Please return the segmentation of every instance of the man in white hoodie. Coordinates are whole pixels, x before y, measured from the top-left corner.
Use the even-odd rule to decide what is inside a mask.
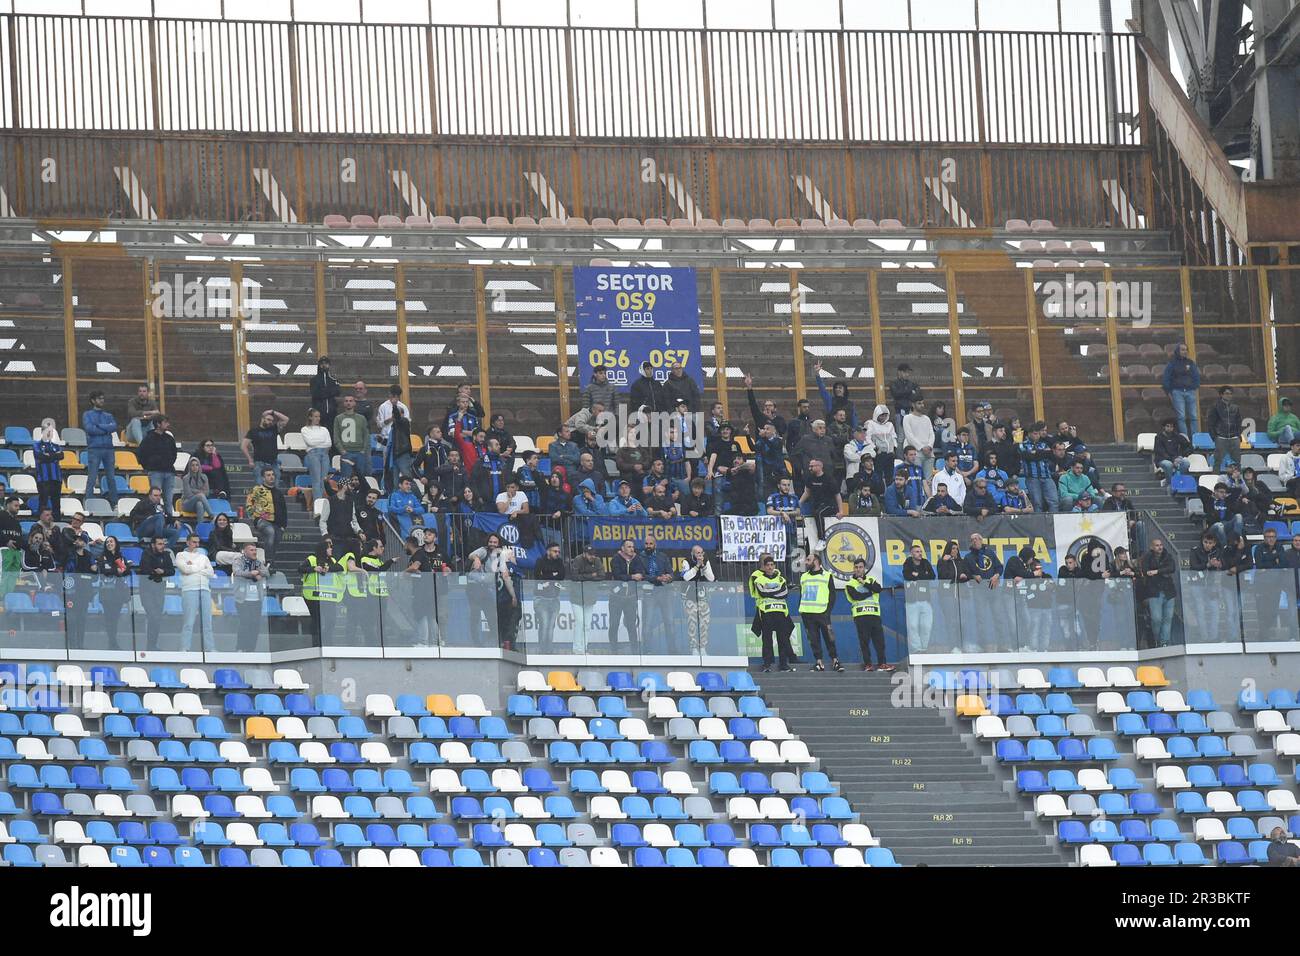
[[[205,551],[200,548],[200,538],[192,533],[186,540],[186,549],[175,557],[175,566],[180,576],[183,620],[181,632],[181,651],[190,651],[196,619],[200,626],[202,649],[211,650],[213,633],[211,591],[211,581],[215,576],[215,572]]]
[[[879,403],[874,409],[872,419],[866,423],[866,436],[872,447],[877,474],[892,476],[898,444],[898,435],[888,406]]]
[[[935,434],[933,424],[926,412],[924,402],[918,400],[903,418],[903,434],[904,444],[917,449],[919,462],[922,466],[924,478],[929,479],[934,470],[934,452]]]

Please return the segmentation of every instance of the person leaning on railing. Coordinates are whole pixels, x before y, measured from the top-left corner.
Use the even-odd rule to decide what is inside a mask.
[[[1151,540],[1150,548],[1139,560],[1137,568],[1141,585],[1139,595],[1145,602],[1149,612],[1152,640],[1156,646],[1164,647],[1170,645],[1174,610],[1176,563],[1161,537]]]

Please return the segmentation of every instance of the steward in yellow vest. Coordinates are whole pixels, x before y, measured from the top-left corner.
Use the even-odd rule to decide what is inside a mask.
[[[839,662],[832,628],[830,611],[835,599],[834,581],[830,571],[824,567],[820,555],[815,553],[808,558],[808,567],[800,577],[800,602],[799,611],[815,662],[812,671],[824,671],[822,644],[824,642],[834,670],[842,672],[844,666]]]
[[[886,662],[884,637],[880,605],[881,585],[876,579],[868,575],[865,561],[860,559],[854,562],[853,574],[846,585],[845,593],[851,604],[851,612],[857,633],[865,671],[879,670],[887,673],[895,670],[894,666]],[[868,641],[874,650],[877,663],[873,665],[868,648]]]
[[[765,553],[760,556],[758,569],[751,574],[748,584],[749,595],[755,600],[756,612],[750,631],[762,637],[763,672],[770,672],[773,661],[773,636],[778,642],[780,671],[792,671],[795,657],[789,638],[793,628],[786,599],[788,588],[785,578],[776,568],[775,562],[771,554]]]
[[[313,634],[319,646],[331,635],[337,608],[343,598],[346,585],[342,574],[343,568],[333,555],[333,541],[327,537],[319,544],[315,553],[310,555],[298,566],[303,578],[303,596],[312,619]],[[323,612],[322,605],[327,609]]]

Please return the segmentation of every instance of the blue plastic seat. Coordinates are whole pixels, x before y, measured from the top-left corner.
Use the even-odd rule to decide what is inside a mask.
[[[1016,695],[1015,702],[1018,713],[1028,716],[1038,716],[1048,713],[1047,709],[1040,696],[1034,693],[1023,693]]]
[[[1130,795],[1129,804],[1135,814],[1146,816],[1158,816],[1162,810],[1154,794],[1147,792],[1135,792]]]
[[[1174,852],[1176,863],[1183,865],[1208,865],[1210,861],[1206,859],[1202,850],[1198,844],[1190,842],[1185,842],[1174,845]]]
[[[997,758],[1000,762],[1011,763],[1020,763],[1029,761],[1029,757],[1023,742],[1017,739],[1003,739],[996,742],[995,751]]]
[[[866,849],[865,860],[868,866],[875,868],[890,868],[902,866],[896,862],[892,850],[885,847],[870,847]]]
[[[749,837],[751,846],[758,848],[772,848],[785,846],[785,841],[779,834],[775,826],[764,823],[755,823],[750,828]]]
[[[1096,761],[1111,761],[1119,759],[1119,754],[1116,750],[1114,743],[1110,738],[1098,736],[1089,739],[1087,745],[1087,753],[1089,758]]]
[[[1129,796],[1124,794],[1108,792],[1098,795],[1097,801],[1098,809],[1108,817],[1124,817],[1134,815]]]
[[[733,671],[728,673],[727,678],[728,687],[731,691],[742,693],[756,692],[760,689],[754,681],[752,675],[745,671]]]
[[[1070,715],[1078,713],[1078,709],[1068,693],[1051,693],[1046,696],[1045,706],[1051,713],[1060,716]]]
[[[1037,770],[1022,770],[1017,773],[1017,790],[1022,793],[1043,793],[1048,792],[1052,789],[1048,784],[1042,772]]]
[[[600,696],[597,702],[597,708],[604,717],[617,720],[630,716],[625,699],[619,696],[611,695]]]
[[[1049,788],[1055,792],[1062,793],[1081,792],[1083,788],[1078,784],[1074,772],[1069,770],[1053,770],[1048,773],[1047,779]]]

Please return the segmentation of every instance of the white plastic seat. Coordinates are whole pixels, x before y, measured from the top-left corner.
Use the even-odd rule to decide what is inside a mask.
[[[762,798],[759,802],[759,811],[765,820],[790,820],[796,818],[794,813],[785,799],[778,796],[770,796]]]
[[[337,763],[336,758],[331,754],[324,743],[317,741],[305,741],[298,748],[298,752],[303,761],[310,765],[325,765]]]
[[[436,768],[430,771],[429,784],[431,792],[445,794],[464,794],[466,790],[457,771],[446,768]]]
[[[298,670],[291,668],[281,668],[273,671],[273,681],[281,690],[304,692],[310,690],[309,686],[304,680]]]
[[[517,677],[517,690],[522,693],[543,693],[548,692],[552,689],[540,671],[520,671]]]
[[[97,794],[94,799],[94,807],[97,814],[101,816],[118,818],[123,817],[130,817],[134,815],[125,805],[120,795],[112,793]]]
[[[401,712],[397,709],[391,696],[387,694],[368,694],[365,699],[365,713],[367,717],[387,718],[401,716]]]
[[[974,725],[974,733],[977,739],[1003,739],[1010,736],[1001,718],[995,715],[984,715],[976,718]]]
[[[527,787],[523,783],[519,771],[512,768],[499,768],[492,771],[491,779],[492,783],[501,793],[528,793]]]
[[[1048,689],[1052,686],[1039,668],[1019,668],[1016,673],[1016,682],[1020,688],[1033,690]]]
[[[196,691],[215,689],[215,685],[204,671],[198,668],[185,668],[180,671],[179,678],[180,682],[190,689]]]
[[[440,755],[445,762],[455,764],[466,764],[477,763],[477,759],[472,756],[466,744],[459,741],[446,741],[441,744],[439,748]]]
[[[1096,702],[1097,714],[1102,715],[1110,715],[1130,712],[1130,709],[1123,695],[1115,691],[1102,691],[1097,696]]]
[[[867,866],[863,857],[861,850],[855,847],[837,847],[834,852],[832,858],[835,866],[839,868],[863,868]]]
[[[456,707],[464,716],[475,717],[490,716],[491,712],[486,707],[480,695],[474,694],[461,694],[456,697]]]
[[[1101,792],[1113,790],[1113,786],[1107,778],[1103,770],[1096,768],[1085,768],[1080,770],[1077,775],[1077,781],[1084,790],[1090,792]]]
[[[705,739],[715,741],[731,740],[733,737],[724,721],[716,717],[708,717],[699,719],[698,729],[701,736]]]
[[[794,739],[794,735],[789,730],[784,720],[779,717],[765,717],[758,720],[758,732],[768,740],[781,741]]]
[[[279,789],[271,776],[270,772],[266,767],[251,766],[245,768],[242,773],[242,780],[245,786],[255,793],[277,793]]]
[[[781,760],[786,763],[803,765],[815,763],[814,759],[808,751],[806,743],[801,740],[789,740],[781,742],[780,749]],[[763,741],[755,741],[755,745]]]
[[[194,794],[175,794],[172,799],[172,812],[173,816],[184,819],[206,819],[211,815],[203,806],[198,796]]]
[[[77,738],[89,736],[89,732],[85,729],[79,716],[72,713],[55,714],[52,721],[53,729],[62,736],[72,738]]]
[[[295,716],[282,716],[276,720],[276,728],[285,740],[311,740],[314,735],[308,731],[301,717]]]
[[[756,868],[761,866],[754,851],[747,847],[733,847],[728,852],[728,862],[732,867],[741,868]]]
[[[85,834],[82,824],[78,821],[72,820],[59,820],[54,822],[52,833],[53,842],[66,845],[82,845],[92,842]],[[0,843],[13,841],[0,837]]]
[[[1196,818],[1194,825],[1194,836],[1197,841],[1220,841],[1230,839],[1222,821],[1212,817]]]
[[[423,865],[414,850],[410,848],[393,848],[389,853],[390,867],[397,868],[417,868]]]
[[[1191,785],[1187,778],[1183,767],[1176,765],[1167,765],[1156,768],[1155,777],[1155,782],[1157,790],[1177,790],[1188,789]]]
[[[62,664],[57,667],[55,672],[58,683],[66,687],[82,689],[89,688],[93,686],[85,672],[79,665],[71,664]]]
[[[238,740],[222,741],[219,747],[219,752],[230,764],[252,764],[257,761],[250,753],[245,742]]]
[[[673,835],[673,830],[665,823],[647,823],[643,828],[642,836],[652,847],[663,848],[676,847],[680,845]]]
[[[246,819],[270,819],[272,815],[266,807],[261,796],[254,794],[242,794],[237,796],[234,802],[235,809]]]
[[[123,666],[119,673],[119,679],[132,689],[143,689],[156,687],[155,683],[150,679],[147,672],[144,668],[136,666]]]
[[[1039,794],[1035,801],[1035,813],[1041,818],[1069,817],[1071,814],[1063,798],[1058,794]]]
[[[226,825],[226,836],[235,846],[244,847],[260,847],[266,844],[258,835],[254,827],[250,823],[234,821]]]
[[[1113,867],[1118,865],[1111,857],[1108,846],[1092,844],[1081,846],[1080,851],[1080,865],[1086,867]]]
[[[630,741],[645,741],[654,739],[654,735],[649,730],[644,720],[636,717],[629,717],[620,719],[619,726],[619,732]]]
[[[47,761],[53,759],[47,750],[44,740],[40,738],[27,737],[18,739],[15,743],[15,749],[19,756],[25,760],[36,761]]]
[[[1138,739],[1135,744],[1134,752],[1138,760],[1171,759],[1170,755],[1161,739],[1154,737],[1144,737]]]
[[[103,715],[119,713],[118,709],[112,704],[111,699],[107,693],[100,691],[94,691],[86,690],[82,696],[82,713],[89,717],[99,717]]]
[[[684,693],[695,693],[701,690],[693,675],[688,672],[679,672],[669,672],[666,676],[667,685],[672,691]]]
[[[514,798],[514,810],[521,817],[527,819],[549,819],[552,815],[545,807],[540,797],[529,795],[521,795]]]
[[[761,821],[765,818],[755,798],[745,796],[729,798],[727,805],[727,814],[729,819],[741,821]]]
[[[532,825],[524,823],[508,823],[504,828],[503,835],[507,842],[516,847],[537,847],[542,845],[535,835]]]
[[[1113,687],[1118,688],[1136,688],[1141,686],[1132,669],[1126,666],[1115,665],[1108,668],[1107,677]]]
[[[611,847],[593,847],[590,853],[590,860],[593,867],[608,868],[626,867],[627,865],[617,850]]]
[[[651,719],[673,719],[682,717],[674,699],[666,696],[655,696],[648,701],[648,714]]]
[[[558,730],[562,738],[571,741],[586,741],[595,739],[585,721],[579,718],[570,717],[559,719]]]
[[[1257,712],[1254,716],[1254,723],[1256,732],[1269,735],[1285,733],[1290,729],[1283,714],[1276,710],[1265,710]]]
[[[91,868],[112,868],[117,865],[110,860],[106,847],[90,844],[79,847],[77,855],[77,866]]]
[[[1237,813],[1242,811],[1231,791],[1221,790],[1207,792],[1205,799],[1206,805],[1212,813]]]
[[[142,703],[146,710],[157,716],[171,716],[177,713],[172,699],[168,694],[160,692],[150,692],[143,695]]]
[[[331,795],[318,795],[312,798],[311,807],[311,815],[318,819],[347,819],[351,816],[343,807],[338,797]]]
[[[841,828],[841,834],[844,840],[854,847],[872,847],[879,846],[879,839],[874,837],[866,824],[856,823],[846,823]]]
[[[380,741],[368,741],[361,744],[360,755],[362,759],[372,764],[383,765],[390,765],[396,763],[396,759],[389,750],[387,743]]]
[[[770,741],[758,740],[751,742],[750,749],[751,758],[758,764],[775,764],[785,762],[776,743]]]
[[[198,694],[190,692],[182,692],[174,695],[172,702],[177,714],[194,717],[210,715],[210,709],[203,705]]]
[[[589,806],[589,814],[593,820],[627,820],[627,815],[623,810],[617,799],[611,796],[604,795],[592,796]]]
[[[1274,749],[1278,756],[1285,757],[1296,757],[1300,756],[1300,734],[1294,733],[1285,733],[1277,736],[1274,742]]]
[[[389,859],[387,854],[382,848],[366,847],[358,850],[357,866],[364,868],[389,868]]]
[[[1156,693],[1155,697],[1156,707],[1168,713],[1186,712],[1190,710],[1181,692],[1176,690],[1161,690]]]
[[[691,779],[689,774],[683,771],[665,771],[662,779],[663,785],[672,795],[694,795],[699,793],[699,789]]]
[[[1294,793],[1285,789],[1272,789],[1265,795],[1269,805],[1272,809],[1288,814],[1300,812],[1300,807],[1297,803]]]
[[[602,772],[600,778],[602,786],[612,794],[636,794],[638,789],[633,785],[626,771],[611,769]]]

